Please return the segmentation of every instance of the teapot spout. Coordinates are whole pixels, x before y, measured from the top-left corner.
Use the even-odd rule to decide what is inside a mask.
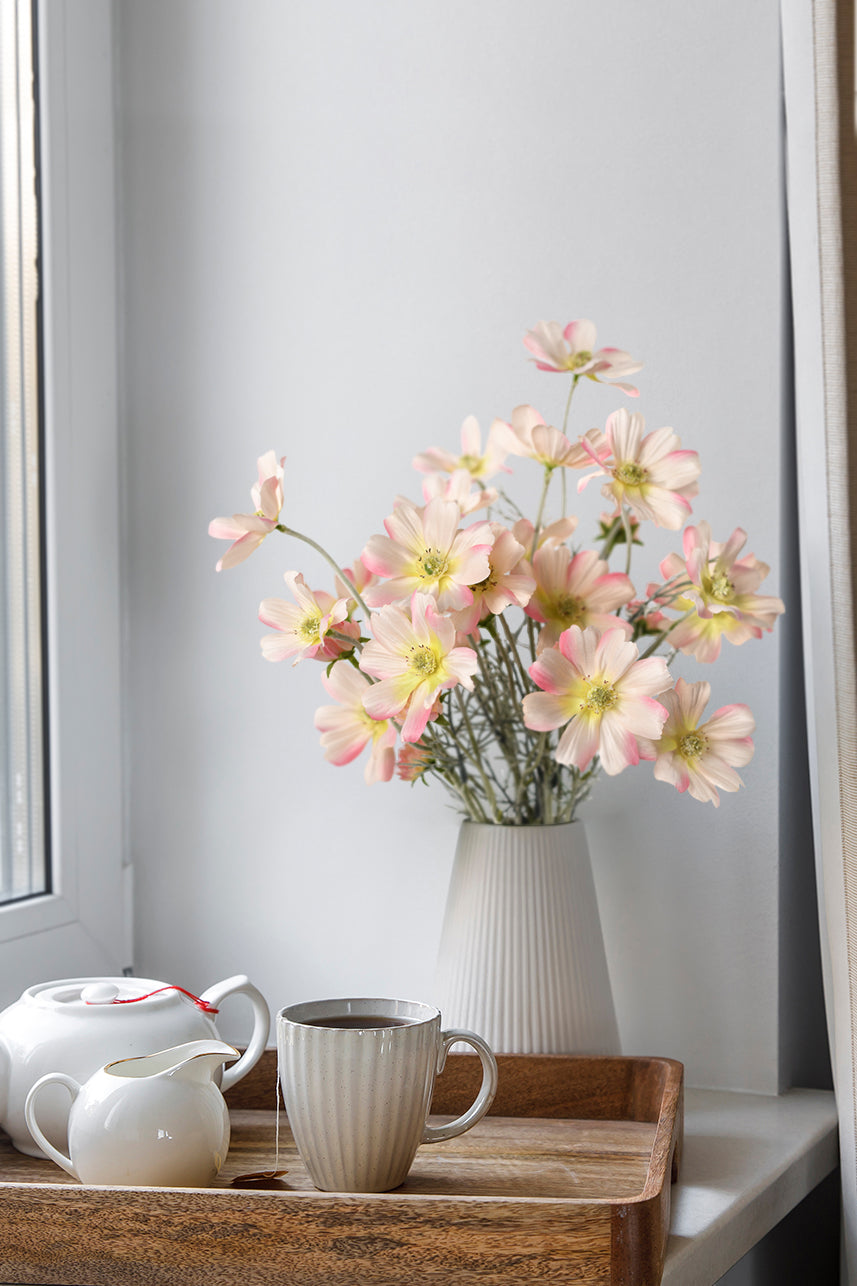
[[[174,1056],[171,1065],[164,1069],[164,1074],[174,1078],[205,1084],[210,1083],[217,1068],[226,1062],[237,1059],[241,1051],[223,1041],[202,1039],[177,1046],[170,1052]]]

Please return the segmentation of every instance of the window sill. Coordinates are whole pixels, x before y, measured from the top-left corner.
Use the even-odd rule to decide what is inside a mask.
[[[686,1091],[684,1144],[679,1181],[673,1188],[671,1225],[662,1286],[712,1286],[838,1165],[837,1115],[832,1092],[795,1089],[776,1097],[734,1092],[691,1089]]]

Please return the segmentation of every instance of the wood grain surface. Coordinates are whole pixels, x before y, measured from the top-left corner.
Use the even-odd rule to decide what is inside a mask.
[[[495,1115],[524,1117],[658,1120],[666,1078],[681,1065],[668,1059],[547,1055],[498,1055],[499,1081],[497,1094],[490,1110]],[[481,1080],[481,1062],[475,1054],[450,1054],[443,1074],[437,1079],[431,1109],[438,1114],[457,1114],[465,1110],[476,1096]],[[277,1051],[267,1049],[258,1063],[226,1096],[230,1107],[270,1110],[277,1098]]]
[[[0,1137],[0,1282],[74,1286],[365,1286],[411,1286],[452,1281],[465,1286],[523,1286],[527,1283],[578,1283],[587,1286],[655,1286],[660,1281],[669,1219],[670,1174],[681,1136],[681,1066],[669,1060],[505,1057],[501,1062],[501,1107],[460,1138],[421,1147],[405,1185],[390,1194],[318,1193],[311,1185],[281,1111],[279,1167],[288,1173],[264,1187],[234,1186],[235,1176],[274,1167],[276,1061],[268,1058],[249,1085],[229,1092],[233,1137],[227,1162],[216,1186],[205,1190],[84,1188],[49,1162],[23,1157]],[[469,1105],[479,1079],[474,1058],[453,1055],[433,1107],[448,1117]],[[257,1092],[266,1108],[246,1106]]]

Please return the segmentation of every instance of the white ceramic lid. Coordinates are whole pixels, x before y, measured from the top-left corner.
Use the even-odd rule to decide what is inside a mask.
[[[154,980],[130,977],[94,977],[51,981],[28,988],[23,995],[29,1002],[45,1008],[60,1009],[64,1012],[92,1013],[99,1010],[132,1012],[181,1003],[194,1004],[193,1000],[185,998],[180,991],[168,984]]]

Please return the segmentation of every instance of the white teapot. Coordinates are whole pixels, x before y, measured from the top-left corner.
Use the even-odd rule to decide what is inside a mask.
[[[66,979],[39,984],[26,989],[19,1000],[0,1013],[0,1123],[16,1148],[30,1156],[42,1156],[26,1125],[24,1107],[28,1091],[47,1072],[62,1072],[82,1083],[103,1066],[122,1058],[148,1054],[194,1040],[219,1040],[214,1020],[218,1005],[229,995],[240,994],[248,998],[254,1014],[253,1032],[244,1055],[221,1076],[224,1091],[239,1080],[254,1066],[266,1046],[271,1019],[264,997],[245,975],[236,975],[209,988],[198,998],[182,989],[156,980],[128,977]],[[69,1096],[58,1086],[48,1088],[40,1099],[39,1114],[42,1131],[54,1147],[65,1147]]]
[[[48,1157],[84,1184],[184,1187],[207,1186],[216,1178],[228,1153],[230,1126],[226,1103],[213,1078],[224,1062],[238,1057],[240,1051],[219,1041],[198,1040],[152,1054],[113,1062],[98,1070],[82,1086],[72,1077],[60,1072],[49,1073],[38,1080],[25,1098],[26,1124]],[[69,1154],[63,1153],[44,1136],[38,1122],[39,1101],[45,1090],[59,1084],[72,1095],[68,1121]]]

